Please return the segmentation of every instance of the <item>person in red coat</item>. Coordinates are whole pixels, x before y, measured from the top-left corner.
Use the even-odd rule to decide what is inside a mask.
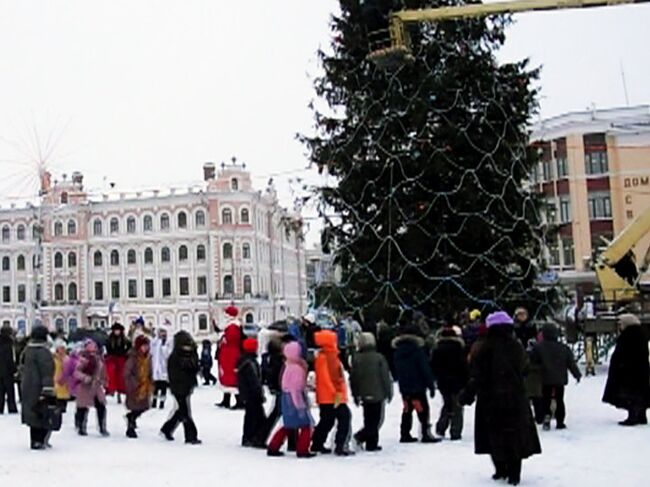
[[[242,336],[241,326],[237,318],[239,311],[234,305],[226,307],[225,312],[228,317],[229,321],[220,340],[217,347],[216,358],[219,368],[219,381],[224,391],[224,396],[222,402],[217,405],[220,407],[229,408],[232,390],[236,391],[238,386],[237,373],[237,364],[241,356]],[[239,394],[235,393],[236,402],[232,409],[242,409],[243,405],[240,399]]]
[[[131,347],[131,343],[126,337],[123,325],[116,323],[111,326],[111,331],[106,344],[106,350],[105,365],[108,378],[108,384],[105,391],[109,395],[117,394],[117,401],[121,404],[121,394],[126,394],[126,387],[124,379],[124,369],[128,354]]]

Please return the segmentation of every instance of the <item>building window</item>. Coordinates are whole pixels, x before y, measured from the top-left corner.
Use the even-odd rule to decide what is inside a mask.
[[[570,200],[567,198],[561,198],[560,203],[560,223],[567,223],[571,221],[571,209]]]
[[[77,301],[78,297],[77,296],[77,287],[76,283],[70,283],[68,286],[68,300],[72,302]]]
[[[57,236],[62,236],[63,234],[63,225],[62,223],[57,221],[54,226],[54,235]]]
[[[169,230],[170,224],[169,215],[165,213],[161,215],[160,220],[160,227],[161,231],[165,231]]]
[[[234,192],[235,191],[239,190],[239,182],[237,178],[232,178],[231,181],[231,188]]]
[[[76,331],[77,329],[77,319],[73,317],[70,317],[68,321],[68,329],[69,333],[72,333]]]
[[[245,318],[245,323],[249,324],[253,324],[254,322],[254,316],[253,314],[249,312],[250,313],[246,313]]]
[[[183,245],[182,244],[179,248],[179,261],[186,261],[188,258],[188,251],[187,246]]]
[[[68,258],[68,267],[71,268],[75,268],[77,264],[76,253],[74,252],[69,252],[68,255],[67,260]]]
[[[94,282],[94,288],[95,300],[97,301],[101,301],[104,299],[103,292],[103,282]]]
[[[153,229],[153,220],[151,215],[145,215],[143,219],[143,228],[144,232],[151,232]]]
[[[244,243],[242,246],[242,255],[243,259],[250,259],[251,257],[251,251],[250,244],[248,243]]]
[[[21,284],[19,284],[17,290],[17,299],[19,303],[24,303],[26,300],[26,290],[25,285]]]
[[[223,248],[223,259],[225,260],[234,258],[233,257],[233,248],[232,244],[227,242],[228,243],[224,243]]]
[[[201,314],[198,319],[199,329],[199,331],[207,331],[208,329],[208,320],[206,315],[205,314]]]
[[[58,269],[62,268],[63,266],[63,256],[61,252],[56,252],[54,256],[54,267]]]
[[[2,229],[2,242],[7,243],[5,242],[9,242],[10,238],[10,229],[8,226],[4,226]]]
[[[39,226],[36,224],[35,223],[32,227],[32,239],[34,240],[38,240],[40,237],[40,233]]]
[[[542,161],[542,165],[543,181],[550,181],[552,178],[551,161],[545,160],[547,161]]]
[[[148,298],[153,298],[154,296],[154,283],[153,279],[146,279],[145,282],[145,297]]]
[[[114,299],[119,299],[120,297],[120,281],[112,281],[111,284],[111,297]]]
[[[200,210],[196,212],[195,217],[195,225],[197,228],[204,227],[205,225],[205,215],[204,211]]]
[[[9,303],[11,300],[11,291],[9,286],[3,286],[3,302],[5,303]]]
[[[7,256],[6,256],[2,258],[2,270],[5,271],[9,271],[10,269],[10,258]]]
[[[241,211],[240,217],[241,223],[248,224],[250,220],[250,217],[249,210],[245,208],[241,210]]]
[[[568,165],[566,157],[559,157],[556,159],[556,163],[557,173],[558,179],[566,178],[568,175]]]
[[[557,242],[554,238],[552,241],[548,243],[549,261],[549,266],[559,266],[560,264],[559,247]]]
[[[171,279],[169,278],[163,278],[162,281],[162,295],[163,297],[167,297],[171,296]]]
[[[94,265],[95,267],[99,267],[102,266],[102,253],[98,250],[99,251],[95,251],[93,258]]]
[[[198,277],[197,278],[197,295],[202,296],[207,295],[207,278],[204,276],[200,276]]]
[[[19,225],[17,228],[17,239],[21,241],[24,240],[25,240],[25,226],[23,225]]]
[[[136,253],[134,249],[129,249],[127,253],[127,264],[132,265],[136,264]]]
[[[251,276],[247,275],[245,275],[243,279],[244,294],[252,294],[252,281]]]
[[[60,196],[60,203],[63,204],[67,204],[68,202],[68,193],[66,192],[62,192]]]
[[[226,225],[227,224],[232,224],[232,212],[230,209],[226,208],[222,210],[222,224]]]
[[[163,247],[161,250],[161,262],[166,263],[170,262],[170,251],[168,247]]]
[[[134,234],[136,231],[136,222],[135,217],[131,216],[127,218],[127,233],[130,234]]]
[[[119,266],[119,252],[116,250],[112,250],[110,256],[110,262],[111,266]]]
[[[134,279],[129,279],[128,282],[128,297],[131,298],[137,298],[137,281]]]
[[[184,212],[180,212],[177,216],[177,222],[178,228],[185,229],[187,228],[187,214]]]
[[[76,224],[75,220],[69,220],[67,226],[67,231],[68,235],[75,235],[76,233]]]
[[[64,291],[63,284],[59,283],[58,282],[55,286],[54,291],[54,297],[55,301],[59,302],[64,300]]]
[[[102,224],[101,220],[97,219],[95,219],[93,223],[93,235],[96,236],[101,236],[102,234]]]
[[[200,262],[205,261],[206,257],[206,249],[204,245],[200,243],[197,247],[196,252],[196,260]]]
[[[575,263],[574,254],[574,244],[572,238],[562,238],[563,261],[563,265],[567,267],[573,267]]]
[[[230,275],[226,275],[223,279],[223,291],[225,295],[232,295],[234,292],[234,286],[233,277]]]
[[[604,219],[608,219],[612,217],[610,197],[608,193],[591,193],[588,197],[588,204],[590,220]]]
[[[39,283],[36,284],[35,293],[36,301],[39,302],[41,302],[42,295],[41,288],[41,284]]]
[[[189,295],[189,278],[185,277],[180,277],[179,280],[179,293],[181,296],[185,296]]]
[[[17,270],[20,271],[24,271],[25,269],[25,258],[22,254],[17,257]]]
[[[144,254],[144,263],[147,264],[153,264],[153,259],[154,261],[153,254],[153,250],[150,248],[146,248]]]
[[[111,218],[110,223],[110,233],[113,234],[117,234],[119,231],[119,222],[118,218],[114,217],[115,218]]]
[[[590,175],[604,174],[608,172],[608,165],[607,152],[603,151],[595,151],[593,152],[589,152],[585,154],[585,169],[587,174]]]

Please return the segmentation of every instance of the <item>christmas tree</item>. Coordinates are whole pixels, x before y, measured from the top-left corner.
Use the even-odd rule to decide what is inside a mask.
[[[461,3],[453,1],[340,0],[341,13],[333,17],[331,49],[319,52],[324,74],[315,80],[315,90],[326,108],[314,109],[316,133],[302,137],[313,163],[337,182],[317,189],[324,224],[323,247],[334,252],[343,277],[335,290],[337,306],[386,314],[387,310],[412,308],[437,316],[469,307],[508,308],[524,303],[535,313],[549,298],[535,288],[536,277],[543,266],[543,243],[547,229],[542,220],[541,200],[526,185],[537,158],[529,143],[528,125],[537,108],[535,82],[538,72],[528,67],[527,61],[499,64],[495,54],[504,41],[508,17],[479,18],[409,26],[414,62],[386,72],[369,61],[368,18],[377,19],[375,7],[385,14],[389,8],[420,8]]]

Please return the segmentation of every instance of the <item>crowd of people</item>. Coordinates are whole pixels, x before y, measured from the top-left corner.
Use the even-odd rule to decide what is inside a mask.
[[[0,412],[18,413],[14,383],[18,379],[23,423],[30,427],[31,449],[49,449],[51,432],[61,428],[61,416],[70,401],[75,401],[74,426],[80,436],[86,436],[89,410],[95,408],[99,433],[106,437],[107,395],[125,404],[127,424],[125,435],[131,439],[137,438],[138,419],[151,408],[164,408],[169,389],[176,407],[159,432],[171,442],[178,425],[183,424],[185,444],[201,444],[191,411],[191,399],[200,373],[206,386],[217,383],[211,369],[216,359],[223,398],[216,406],[244,410],[241,446],[265,449],[269,457],[281,456],[284,443],[301,459],[326,454],[349,457],[358,448],[372,453],[382,450],[379,439],[386,405],[393,399],[395,382],[403,405],[399,437],[400,443],[438,443],[448,434],[451,442],[462,439],[465,406],[475,403],[475,453],[490,455],[495,468],[494,479],[519,484],[523,459],[542,452],[535,422],[548,431],[554,419],[557,430],[567,428],[564,392],[570,374],[579,382],[582,377],[570,348],[560,341],[560,329],[548,322],[538,329],[524,308],[517,308],[513,316],[498,310],[482,318],[480,310],[449,318],[434,331],[422,313],[406,310],[394,325],[361,323],[349,317],[334,328],[318,326],[313,315],[262,329],[256,338],[244,335],[235,305],[226,309],[228,321],[213,354],[211,341],[203,340],[201,353],[191,334],[179,330],[170,341],[165,325],[153,330],[137,319],[127,330],[116,322],[104,343],[91,336],[67,343],[59,337],[53,340],[45,327],[34,327],[28,342],[20,347],[9,327],[0,329]],[[629,314],[620,316],[621,332],[611,360],[603,401],[628,411],[628,418],[619,424],[626,426],[647,424],[646,410],[650,405],[650,371],[647,339],[637,317]],[[352,434],[350,400],[363,409],[363,427]],[[442,397],[442,407],[434,424],[429,403],[437,391]],[[314,390],[319,422],[313,419],[310,398]],[[332,449],[327,439],[336,426]],[[413,434],[413,413],[420,428]]]

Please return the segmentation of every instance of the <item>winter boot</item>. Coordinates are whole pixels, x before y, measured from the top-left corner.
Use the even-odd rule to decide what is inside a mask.
[[[543,430],[545,431],[549,431],[551,427],[551,417],[552,416],[548,415],[546,416],[545,416],[543,424]]]
[[[508,485],[519,485],[520,481],[522,464],[521,460],[516,460],[508,462],[507,466],[508,474]]]
[[[160,433],[167,441],[174,441],[174,437],[173,437],[172,433],[169,432],[161,428]]]
[[[502,480],[508,477],[507,465],[505,462],[497,461],[493,459],[493,463],[495,467],[495,472],[492,476],[492,480]]]
[[[245,409],[245,405],[244,404],[241,400],[240,396],[237,394],[235,397],[236,401],[233,407],[232,406],[232,410],[241,410]]]
[[[129,413],[126,415],[127,419],[127,425],[126,436],[133,439],[137,438],[136,427],[137,427],[135,419],[132,414],[133,413]]]
[[[88,408],[79,408],[76,413],[76,421],[78,434],[81,436],[87,436],[87,424]]]
[[[117,403],[120,404],[122,403],[121,393],[117,393]]]
[[[101,404],[96,404],[100,407],[97,407],[97,415],[98,425],[99,431],[101,436],[106,437],[110,436],[110,434],[107,430],[106,425],[106,409],[105,405]]]
[[[221,403],[214,404],[218,407],[225,408],[230,408],[230,397],[231,397],[230,393],[224,393],[223,399]]]
[[[152,401],[152,408],[155,409],[157,408],[157,396],[155,396]]]
[[[284,453],[280,451],[271,450],[267,450],[267,456],[272,457],[280,457],[284,456]]]
[[[307,452],[305,453],[299,453],[297,454],[297,458],[306,459],[312,458],[316,456],[316,454],[311,452]],[[267,454],[268,456],[268,451]],[[277,452],[280,453],[282,452]],[[272,456],[274,455],[269,455]]]
[[[162,397],[159,404],[159,409],[164,409],[165,405],[165,399],[166,398]]]
[[[418,442],[418,439],[414,437],[413,437],[409,434],[405,435],[402,435],[400,438],[400,443],[413,443]]]
[[[424,443],[437,443],[443,440],[440,439],[442,438],[437,438],[434,436],[432,434],[429,426],[424,427],[423,425],[422,439],[421,442]]]

